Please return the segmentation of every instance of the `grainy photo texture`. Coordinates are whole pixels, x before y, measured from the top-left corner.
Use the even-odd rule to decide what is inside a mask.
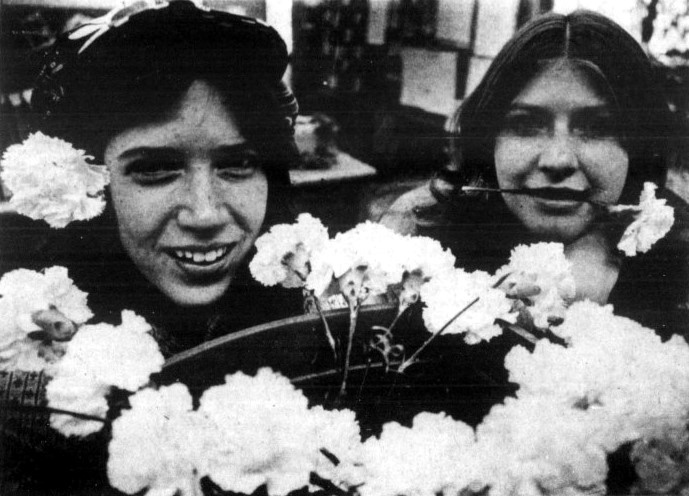
[[[0,10],[0,494],[23,496],[220,496],[456,496],[686,494],[689,486],[689,190],[687,128],[689,112],[689,3],[681,0],[1,0]]]

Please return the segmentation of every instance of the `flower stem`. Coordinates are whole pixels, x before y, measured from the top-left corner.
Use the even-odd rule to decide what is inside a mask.
[[[346,389],[348,377],[353,339],[355,332],[358,319],[358,315],[361,302],[360,298],[358,296],[355,298],[348,299],[350,314],[350,321],[346,351],[342,382],[339,393],[340,397],[346,395]]]
[[[111,423],[108,419],[91,415],[41,405],[9,404],[4,402],[0,402],[1,409],[8,411],[20,411],[25,410],[49,413],[52,414],[62,414],[71,416],[79,419],[100,422],[104,424]]]
[[[463,308],[449,320],[437,331],[428,338],[412,355],[399,366],[398,371],[399,373],[403,373],[406,369],[415,362],[418,356],[430,343],[434,339],[438,336],[461,315],[479,301],[480,297],[477,297]]]
[[[324,329],[325,334],[334,356],[335,363],[338,363],[338,359],[337,344],[335,339],[331,331],[327,320],[324,315],[319,299],[311,291],[311,295],[313,299],[314,305],[321,319]]]
[[[387,329],[386,335],[387,334],[391,334],[393,329],[398,322],[403,313],[412,305],[407,304],[405,305],[400,305],[400,306],[397,313],[395,317]]]

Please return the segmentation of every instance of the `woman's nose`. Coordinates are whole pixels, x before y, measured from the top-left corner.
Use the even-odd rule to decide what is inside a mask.
[[[578,168],[578,159],[574,143],[572,137],[567,133],[559,133],[549,137],[539,156],[538,163],[539,168],[550,174],[559,175],[568,175]]]
[[[230,220],[230,214],[225,204],[222,193],[216,182],[213,171],[208,167],[207,170],[195,170],[189,173],[185,186],[184,197],[181,208],[178,214],[178,221],[181,226],[191,229],[203,230],[216,229],[225,225]]]

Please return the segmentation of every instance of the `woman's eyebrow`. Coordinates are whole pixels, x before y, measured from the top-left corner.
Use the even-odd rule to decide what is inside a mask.
[[[177,158],[180,154],[179,150],[177,150],[171,147],[154,147],[142,146],[140,147],[131,148],[124,150],[120,155],[119,153],[118,158],[124,160],[141,157],[171,158]]]
[[[595,105],[580,107],[575,109],[575,113],[580,115],[589,116],[587,115],[596,116],[612,116],[614,113],[614,109],[610,105],[604,104]]]
[[[244,154],[253,150],[247,143],[239,143],[241,144],[229,145],[222,145],[213,149],[212,154],[213,158],[233,157]]]
[[[507,113],[518,112],[526,112],[540,114],[545,114],[549,112],[543,107],[539,105],[516,102],[510,105],[507,110]]]
[[[590,114],[594,115],[599,114],[612,114],[613,110],[609,104],[605,103],[594,103],[596,104],[576,106],[573,108],[573,112],[579,114]],[[507,110],[508,114],[513,112],[517,113],[521,112],[537,114],[547,114],[551,112],[547,109],[549,108],[540,105],[517,102],[514,102]]]

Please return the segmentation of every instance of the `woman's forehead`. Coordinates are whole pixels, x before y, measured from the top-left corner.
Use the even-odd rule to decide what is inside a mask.
[[[107,155],[125,153],[128,149],[157,147],[164,148],[225,148],[244,144],[246,140],[242,133],[235,113],[225,105],[219,92],[205,81],[195,81],[186,92],[173,112],[161,120],[134,126],[124,130],[109,141]]]
[[[612,103],[607,91],[601,89],[601,82],[589,71],[577,64],[564,61],[554,61],[542,67],[526,84],[512,101],[511,106],[520,105],[532,105],[537,106],[557,104],[566,107],[591,107],[608,106]]]

